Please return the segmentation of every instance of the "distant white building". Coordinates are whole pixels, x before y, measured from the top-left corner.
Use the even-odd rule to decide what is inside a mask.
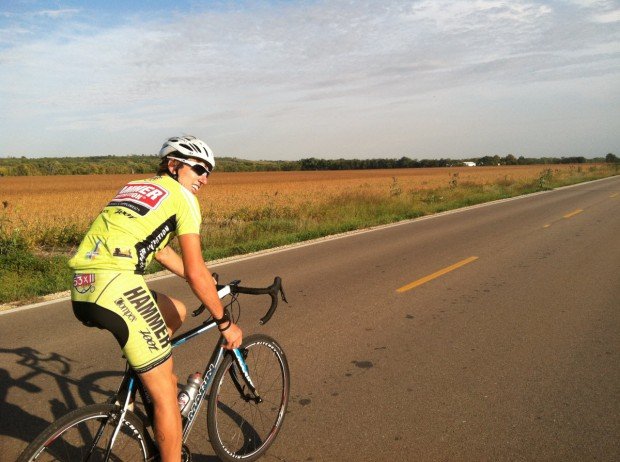
[[[476,165],[476,163],[474,162],[467,161],[462,163],[464,164],[462,165],[470,167],[475,167]]]

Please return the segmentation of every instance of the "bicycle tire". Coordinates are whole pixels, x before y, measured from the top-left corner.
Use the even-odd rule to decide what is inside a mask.
[[[210,441],[218,457],[225,462],[240,461],[251,462],[262,456],[272,444],[281,428],[288,403],[290,384],[290,375],[288,363],[283,350],[275,340],[265,335],[257,334],[246,338],[239,350],[245,355],[250,375],[263,401],[259,404],[243,398],[227,374],[232,368],[238,369],[232,355],[228,354],[216,372],[211,392],[208,399],[207,425]]]
[[[84,460],[84,456],[92,449],[92,454],[88,460],[93,462],[103,460],[108,443],[120,415],[120,407],[113,404],[93,404],[70,412],[51,424],[28,445],[18,458],[16,462],[26,462],[69,461]],[[147,432],[143,421],[131,411],[127,411],[123,420],[123,425],[116,438],[109,461],[145,461],[153,455],[154,449],[151,437]],[[105,421],[103,432],[94,447],[92,441]]]

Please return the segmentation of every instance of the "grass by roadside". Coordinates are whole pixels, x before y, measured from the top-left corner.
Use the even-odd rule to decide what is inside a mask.
[[[307,201],[295,206],[279,206],[265,205],[253,208],[245,207],[236,210],[224,217],[205,216],[202,233],[204,256],[207,261],[256,251],[353,230],[422,216],[462,207],[616,175],[618,170],[617,166],[609,165],[581,171],[555,172],[551,169],[543,169],[536,178],[525,180],[514,180],[507,176],[493,183],[483,184],[461,181],[457,172],[453,174],[446,186],[432,189],[420,189],[403,187],[395,176],[386,191],[349,190],[322,201]],[[66,290],[70,287],[71,275],[67,263],[73,248],[86,230],[71,226],[59,228],[50,227],[43,239],[35,241],[23,233],[14,230],[7,232],[8,227],[0,226],[0,304],[15,302],[32,302],[44,295]],[[41,242],[54,242],[53,252],[41,246]],[[161,269],[156,263],[149,268],[153,272]]]

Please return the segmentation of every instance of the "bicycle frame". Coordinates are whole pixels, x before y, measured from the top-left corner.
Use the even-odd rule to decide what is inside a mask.
[[[118,391],[110,402],[123,403],[119,420],[107,449],[108,456],[122,424],[125,412],[134,404],[136,393],[140,393],[149,420],[153,422],[153,412],[151,399],[135,372],[128,366]],[[202,380],[187,417],[183,419],[182,434],[182,442],[185,443],[193,426],[198,412],[206,395],[206,391],[211,387],[213,379],[227,351],[224,347],[224,338],[220,336],[209,361],[202,375]],[[243,380],[253,395],[248,397],[243,392],[243,388],[239,381],[237,374],[231,373],[231,377],[239,393],[247,398],[258,402],[262,401],[251,379],[247,365],[239,349],[233,349],[233,358],[242,374]],[[211,320],[176,337],[171,340],[171,345],[173,349],[182,345],[189,340],[210,330],[217,326],[216,322]],[[228,284],[217,292],[221,299],[232,292]],[[98,440],[98,435],[94,441]]]
[[[183,454],[190,455],[189,450],[185,444],[205,397],[208,402],[207,428],[211,444],[218,455],[226,460],[236,460],[237,456],[255,459],[266,452],[278,432],[288,404],[290,372],[283,350],[275,340],[265,334],[258,334],[247,338],[239,349],[227,350],[224,337],[219,336],[210,359],[205,368],[195,396],[186,417],[182,421]],[[75,444],[75,449],[85,455],[87,461],[96,454],[99,459],[103,451],[105,461],[120,454],[115,451],[114,446],[117,440],[125,437],[138,442],[142,454],[151,462],[159,457],[157,447],[152,434],[147,427],[154,422],[153,402],[138,375],[127,363],[125,372],[118,388],[106,404],[87,406],[69,413],[50,425],[34,439],[22,453],[19,460],[33,460],[45,451],[53,455],[55,450],[73,446],[70,430],[79,428],[77,435],[85,441]],[[236,448],[238,439],[237,429],[233,429],[232,440],[222,438],[221,423],[231,417],[228,412],[227,402],[232,398],[233,406],[244,401],[249,405],[248,421],[254,421],[255,403],[271,402],[270,381],[263,399],[259,394],[255,384],[261,384],[264,376],[262,362],[255,359],[266,346],[273,354],[272,360],[278,365],[276,374],[281,378],[282,391],[275,390],[275,401],[279,400],[279,407],[267,409],[272,412],[274,420],[271,427],[269,421],[261,431],[263,437],[249,423],[248,447],[244,437],[242,449]],[[241,312],[240,304],[234,305],[238,294],[267,295],[271,296],[271,306],[259,321],[261,325],[268,322],[277,308],[279,297],[287,303],[280,277],[275,277],[273,284],[267,287],[241,287],[239,279],[222,286],[216,283],[219,299],[232,294],[232,300],[225,307],[231,317],[232,322],[236,322]],[[217,323],[209,317],[206,322],[170,340],[172,349],[181,346],[189,340],[217,327]],[[194,317],[200,315],[206,308],[204,303],[193,312]],[[137,392],[144,406],[134,410]],[[251,372],[246,361],[256,367],[254,381],[250,376]],[[230,313],[236,307],[238,311],[235,320]],[[74,456],[62,451],[71,461]],[[264,424],[262,411],[259,424]],[[124,453],[125,447],[119,447],[119,452]],[[242,422],[246,422],[246,416],[240,416]],[[217,282],[217,274],[212,276]],[[237,451],[231,456],[231,450]]]
[[[202,376],[202,380],[187,417],[183,421],[182,440],[185,443],[189,435],[199,409],[204,399],[206,392],[211,385],[214,376],[223,359],[226,350],[223,348],[224,340],[221,336],[217,344],[205,369]],[[199,335],[217,326],[215,321],[211,321],[195,328],[171,340],[173,348],[181,345],[190,339]]]

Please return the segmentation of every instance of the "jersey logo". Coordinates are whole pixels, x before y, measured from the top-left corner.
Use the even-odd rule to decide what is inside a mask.
[[[88,292],[95,292],[95,274],[86,274],[78,273],[74,275],[73,285],[77,292],[84,294]]]
[[[101,243],[101,241],[102,240],[98,239],[94,248],[90,251],[86,253],[86,258],[90,260],[95,259],[98,255],[99,257],[99,247]]]
[[[113,206],[125,207],[143,216],[147,214],[150,210],[156,209],[159,205],[169,194],[167,190],[160,186],[152,183],[130,183],[121,189],[108,205]]]
[[[132,258],[131,249],[129,248],[124,248],[122,249],[118,247],[117,246],[114,250],[112,255],[115,257],[130,258]]]

